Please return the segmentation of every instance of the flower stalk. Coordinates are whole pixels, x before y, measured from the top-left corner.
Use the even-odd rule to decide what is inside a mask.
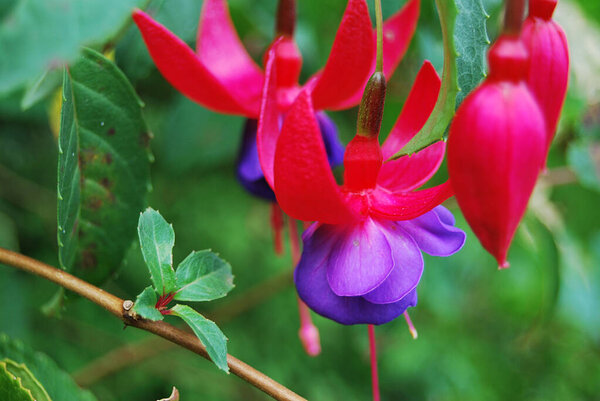
[[[524,20],[525,0],[507,0],[505,7],[505,15],[503,33],[510,35],[517,35],[520,33]]]

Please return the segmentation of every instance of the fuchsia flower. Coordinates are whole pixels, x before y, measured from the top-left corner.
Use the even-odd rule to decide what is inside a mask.
[[[528,80],[529,86],[536,98],[545,118],[547,133],[547,148],[549,148],[555,133],[560,114],[566,95],[569,71],[569,61],[568,46],[565,34],[561,27],[551,19],[558,0],[529,0],[529,15],[524,23],[521,37],[530,55],[530,66]]]
[[[234,29],[224,0],[206,0],[203,5],[198,31],[197,48],[195,53],[182,41],[142,11],[135,11],[133,17],[160,72],[175,88],[194,101],[214,111],[245,116],[249,118],[244,131],[237,169],[238,179],[247,191],[256,196],[272,201],[275,197],[265,180],[260,167],[256,146],[256,118],[258,117],[264,74],[246,52]],[[317,109],[341,109],[355,106],[359,101],[368,78],[375,68],[375,37],[365,0],[349,0],[325,67],[308,81],[313,88],[312,97]],[[281,115],[286,113],[290,105],[302,88],[298,82],[302,61],[301,55],[292,37],[295,13],[293,1],[282,1],[280,11],[288,12],[278,23],[279,44],[276,53],[279,75],[276,84],[278,108]],[[402,9],[384,23],[384,54],[386,74],[391,75],[405,52],[416,28],[421,0],[409,0]],[[335,125],[324,113],[320,112],[316,115],[323,130],[323,137],[328,151],[329,161],[333,167],[342,163],[343,147],[339,141]]]
[[[525,211],[546,154],[546,128],[543,115],[527,83],[529,56],[519,37],[502,35],[489,51],[490,74],[480,86],[468,95],[458,110],[450,129],[448,143],[448,170],[457,201],[466,219],[484,248],[496,258],[500,268],[508,267],[507,252],[518,225]]]
[[[280,132],[277,119],[275,82],[278,72],[273,49],[267,60],[265,92],[258,131],[258,150],[265,177],[274,190],[281,209],[292,217],[304,221],[317,221],[303,234],[304,246],[301,260],[295,272],[295,280],[300,298],[316,312],[343,324],[382,324],[395,318],[416,303],[416,288],[423,270],[422,250],[433,255],[446,256],[458,251],[464,243],[465,234],[454,226],[453,216],[439,204],[453,194],[449,183],[418,191],[414,191],[431,177],[441,164],[446,147],[442,141],[414,155],[383,163],[414,136],[424,124],[436,103],[441,81],[429,62],[424,63],[404,108],[382,149],[378,142],[378,126],[373,136],[359,132],[347,147],[344,160],[345,171],[343,187],[337,184],[330,169],[315,114],[310,87],[301,92],[286,116]]]

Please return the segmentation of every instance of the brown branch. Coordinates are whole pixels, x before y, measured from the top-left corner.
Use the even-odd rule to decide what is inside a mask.
[[[151,336],[134,343],[126,344],[116,348],[99,357],[72,374],[77,383],[84,387],[88,387],[107,376],[111,375],[128,367],[153,357],[174,347],[175,345],[159,337]],[[253,287],[240,294],[208,313],[208,317],[221,324],[226,322],[260,304],[292,283],[292,270],[288,270]]]
[[[206,349],[196,337],[163,321],[154,322],[136,318],[128,311],[123,308],[124,300],[63,271],[21,254],[0,248],[0,262],[37,275],[55,283],[86,298],[107,310],[128,325],[150,332],[166,339],[203,357],[210,360]],[[231,355],[227,355],[227,361],[231,372],[277,400],[284,401],[306,401],[306,400],[267,376],[241,361]]]

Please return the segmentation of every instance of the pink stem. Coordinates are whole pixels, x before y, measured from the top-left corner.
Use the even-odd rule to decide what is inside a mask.
[[[371,371],[372,383],[373,401],[380,401],[379,378],[378,380],[377,361],[376,344],[375,335],[375,330],[373,325],[368,325],[368,330],[370,351]]]
[[[271,205],[271,217],[270,221],[273,232],[274,238],[274,250],[277,255],[281,255],[283,252],[282,231],[284,223],[283,213],[279,206],[275,201]]]
[[[310,311],[307,305],[298,297],[297,297],[300,322],[299,337],[304,348],[307,354],[311,356],[316,356],[320,354],[321,350],[319,332],[317,328],[312,321]],[[293,262],[295,267],[299,263],[301,255],[300,252],[300,240],[298,234],[296,220],[290,217],[289,216],[288,223],[291,253]]]

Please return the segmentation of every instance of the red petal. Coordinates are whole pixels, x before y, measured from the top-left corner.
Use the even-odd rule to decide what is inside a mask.
[[[375,55],[375,44],[373,40],[371,21],[365,0],[349,0],[341,23],[339,27],[326,65],[319,77],[313,92],[313,97],[315,109],[320,110],[330,108],[334,108],[358,91],[362,89],[369,76]]]
[[[430,62],[425,61],[416,78],[403,109],[382,148],[384,160],[388,158],[398,151],[416,135],[426,122],[434,107],[437,100],[441,84],[440,79]],[[445,149],[445,142],[438,142],[415,154],[403,157],[383,164],[378,180],[378,184],[392,191],[409,191],[422,185],[436,172],[443,160]]]
[[[226,2],[222,0],[205,0],[202,8],[196,46],[196,53],[210,72],[238,98],[257,100],[260,96],[262,88],[263,74],[261,70],[247,53],[235,30],[231,20]],[[254,104],[258,110],[258,103]]]
[[[275,60],[278,43],[276,41],[270,49],[267,54],[265,69],[265,80],[258,123],[257,134],[257,148],[262,171],[269,185],[274,188],[273,168],[274,164],[276,145],[280,135],[279,120],[279,113],[277,105],[277,81],[276,64]]]
[[[278,201],[284,212],[296,219],[306,221],[317,221],[328,224],[339,224],[348,222],[354,219],[353,213],[343,197],[329,166],[326,152],[315,116],[309,91],[304,90],[300,94],[285,118],[275,154],[274,170],[275,192]]]
[[[175,88],[194,101],[212,110],[224,113],[245,115],[249,117],[255,117],[258,113],[258,98],[255,105],[237,101],[229,87],[219,81],[206,67],[186,44],[172,33],[141,10],[136,10],[133,14],[133,18],[139,28],[150,54],[159,70],[163,75]]]
[[[391,77],[404,55],[415,32],[420,11],[420,0],[409,0],[399,11],[385,21],[383,27],[383,72],[387,80]],[[359,104],[368,78],[367,78],[358,91],[337,106],[332,108],[338,110],[354,107]],[[371,65],[371,71],[369,77],[375,70],[376,61],[373,57]],[[373,33],[373,40],[376,44],[376,30]]]
[[[391,220],[409,220],[420,216],[434,208],[453,195],[453,190],[448,180],[443,184],[430,188],[413,192],[391,192],[381,187],[377,187],[370,196],[371,207],[370,208],[371,214]]]

